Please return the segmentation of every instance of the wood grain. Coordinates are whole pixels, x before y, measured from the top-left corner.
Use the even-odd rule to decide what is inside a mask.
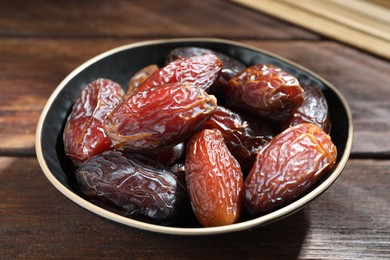
[[[228,38],[272,39],[318,39],[317,35],[267,16],[262,16],[253,11],[243,8],[238,8],[235,4],[219,0],[196,1],[192,0],[183,2],[173,0],[159,1],[158,5],[155,0],[131,1],[122,0],[102,1],[62,1],[38,0],[34,1],[12,0],[1,0],[0,5],[0,35],[22,37],[65,37],[69,38],[86,37],[94,39],[104,37],[118,38],[123,37],[147,37],[151,38],[208,36]]]
[[[289,0],[283,0],[284,3],[291,5],[312,13],[318,16],[322,16],[327,19],[331,20],[350,28],[384,40],[390,43],[390,10],[385,8],[381,8],[368,2],[359,0],[346,0],[342,1],[332,0],[318,0],[314,2],[306,0],[297,1]]]
[[[390,162],[377,160],[350,160],[344,172],[331,188],[301,211],[279,222],[251,230],[227,235],[196,237],[184,237],[153,234],[111,222],[86,211],[70,201],[52,187],[45,178],[34,158],[1,157],[0,162],[0,196],[2,200],[0,204],[0,245],[3,259],[27,258],[32,259],[52,258],[83,259],[115,258],[148,259],[152,258],[189,259],[212,259],[221,258],[234,259],[241,257],[248,259],[335,259],[349,259],[359,256],[365,259],[377,259],[386,258],[390,253],[390,203],[388,199],[386,183],[390,182]]]
[[[333,3],[327,1],[323,2],[323,7],[319,6],[317,0],[314,4],[310,1],[299,1],[277,0],[232,0],[232,1],[292,23],[330,38],[369,52],[389,60],[390,58],[389,39],[390,33],[387,26],[383,25],[383,22],[374,24],[380,24],[379,28],[362,22],[361,15],[354,16],[357,20],[350,17],[344,17],[351,12],[347,7],[344,12],[340,12],[344,5],[340,5],[332,9],[328,3]],[[387,9],[383,10],[388,13]]]

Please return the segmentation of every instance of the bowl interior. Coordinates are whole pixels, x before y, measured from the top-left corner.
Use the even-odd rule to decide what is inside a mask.
[[[205,47],[228,55],[242,62],[248,66],[261,63],[275,65],[297,77],[300,82],[314,81],[321,88],[326,97],[329,107],[332,126],[331,137],[338,150],[338,155],[336,166],[318,183],[309,191],[295,201],[295,205],[274,212],[251,221],[247,221],[227,227],[208,228],[174,227],[162,227],[137,221],[119,218],[121,223],[162,233],[189,234],[199,234],[220,233],[244,229],[277,220],[294,212],[302,207],[329,187],[342,171],[349,156],[351,148],[352,122],[350,110],[340,93],[330,84],[318,76],[304,68],[267,52],[240,44],[228,41],[209,39],[189,39],[183,40],[155,41],[123,46],[104,53],[86,62],[70,74],[57,88],[49,100],[42,114],[37,131],[37,155],[45,174],[54,185],[58,189],[68,197],[85,208],[118,222],[115,214],[107,214],[104,210],[97,212],[98,208],[83,200],[80,196],[73,177],[74,169],[69,159],[65,154],[62,138],[63,129],[68,115],[74,103],[84,86],[96,79],[101,77],[113,80],[125,87],[132,75],[140,69],[150,64],[155,64],[162,66],[168,53],[176,47],[190,46]]]

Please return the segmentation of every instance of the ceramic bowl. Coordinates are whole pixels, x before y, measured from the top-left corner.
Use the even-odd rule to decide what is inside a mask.
[[[68,75],[57,87],[48,100],[42,112],[37,129],[36,138],[36,154],[43,172],[55,188],[72,201],[87,210],[104,218],[136,228],[158,233],[182,235],[205,235],[226,233],[250,229],[279,220],[299,210],[316,198],[332,185],[340,175],[346,164],[351,151],[353,129],[351,111],[346,101],[337,89],[324,79],[307,69],[283,58],[263,50],[232,41],[206,38],[196,38],[194,39],[174,39],[149,41],[126,45],[105,52],[85,62]],[[163,65],[166,55],[175,47],[194,46],[206,48],[221,52],[242,62],[248,66],[261,63],[275,65],[297,77],[299,81],[311,81],[319,85],[328,102],[332,128],[330,135],[338,150],[337,162],[333,169],[328,173],[307,192],[287,205],[266,215],[234,224],[225,226],[204,228],[206,227],[193,226],[189,223],[179,226],[163,226],[143,222],[124,217],[95,205],[84,199],[78,191],[74,178],[74,170],[69,159],[65,154],[62,138],[64,126],[73,104],[85,85],[100,77],[111,79],[125,87],[129,79],[136,71],[150,64]]]

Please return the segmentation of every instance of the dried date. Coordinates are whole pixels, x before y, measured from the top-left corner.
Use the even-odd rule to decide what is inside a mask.
[[[226,88],[225,95],[228,100],[229,106],[242,110],[247,111],[254,115],[258,116],[262,118],[277,122],[284,121],[291,117],[298,107],[302,104],[304,97],[304,92],[296,78],[281,69],[271,65],[258,64],[248,68],[238,75],[230,80]]]
[[[120,151],[108,151],[92,157],[81,165],[76,172],[76,178],[84,195],[93,202],[106,207],[115,209],[118,213],[131,218],[148,222],[162,224],[168,224],[177,220],[186,207],[187,199],[186,190],[185,186],[176,175],[167,168],[155,162],[150,163],[148,158],[138,155],[128,155],[125,157]]]
[[[167,64],[175,60],[182,58],[186,58],[195,56],[199,56],[207,54],[214,54],[222,62],[223,66],[221,73],[221,77],[218,81],[222,84],[226,84],[231,78],[235,76],[247,67],[242,63],[237,60],[230,57],[220,52],[215,51],[204,48],[196,47],[181,47],[173,50],[168,54],[167,59]]]
[[[190,136],[203,125],[203,123],[211,117],[217,106],[215,97],[196,87],[189,83],[177,83],[157,86],[135,93],[115,108],[106,119],[104,126],[108,135],[117,149],[124,149],[136,152],[153,153],[157,153],[174,146]]]
[[[234,223],[237,221],[240,215],[242,206],[242,194],[243,176],[239,164],[231,154],[225,144],[224,139],[219,130],[215,129],[206,129],[192,136],[189,142],[187,149],[185,167],[185,175],[189,196],[193,210],[199,222],[204,226],[208,227],[226,225]]]
[[[67,120],[63,135],[64,144],[66,153],[71,159],[75,165],[78,165],[90,157],[112,148],[112,144],[105,132],[103,127],[103,123],[107,115],[121,102],[124,92],[120,85],[107,79],[97,79],[89,84],[85,87],[76,101],[70,114]]]
[[[258,154],[256,161],[245,182],[244,187],[244,203],[247,210],[252,214],[256,216],[269,212],[285,204],[303,193],[322,177],[335,163],[337,155],[337,150],[330,138],[322,129],[311,123],[304,123],[287,129],[272,139],[270,143]]]
[[[204,90],[208,90],[209,88],[218,77],[222,69],[223,64],[215,55],[209,54],[200,56],[196,56],[188,58],[181,58],[170,63],[155,72],[151,75],[138,87],[138,91],[142,91],[151,87],[165,84],[178,83],[191,83],[195,86]]]

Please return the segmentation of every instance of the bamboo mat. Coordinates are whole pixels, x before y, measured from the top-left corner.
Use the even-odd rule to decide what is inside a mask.
[[[231,1],[268,14],[303,27],[323,35],[372,53],[390,60],[390,0],[231,0]]]

